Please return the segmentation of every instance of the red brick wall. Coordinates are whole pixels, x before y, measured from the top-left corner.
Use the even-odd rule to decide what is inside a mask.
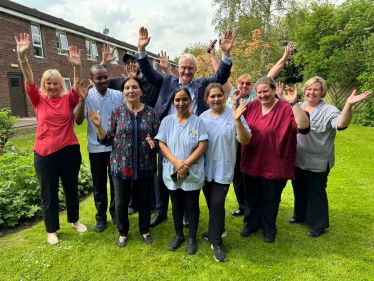
[[[0,104],[0,108],[11,107],[8,84],[7,72],[17,72],[22,73],[18,61],[16,52],[12,52],[16,49],[16,43],[13,37],[25,32],[31,34],[31,23],[26,20],[0,12]],[[46,26],[40,25],[42,37],[44,58],[35,58],[32,53],[33,47],[27,55],[36,83],[40,86],[41,77],[45,70],[53,68],[58,69],[64,78],[70,78],[71,83],[73,83],[73,67],[69,64],[66,56],[58,54],[56,38],[56,29]],[[100,64],[102,58],[101,53],[102,43],[96,42],[99,55],[96,61],[88,60],[86,56],[86,51],[85,38],[71,33],[66,33],[69,46],[74,45],[82,50],[81,61],[82,59],[82,78],[85,79],[85,86],[89,78],[89,69],[92,64]],[[107,67],[110,77],[118,77],[125,73],[122,58],[127,51],[123,49],[117,49],[119,57],[119,65],[111,64]],[[35,116],[35,112],[30,102],[26,98],[27,106],[27,113],[29,117]],[[18,64],[19,68],[12,68],[10,64]],[[173,65],[173,73],[179,74]],[[158,69],[161,73],[161,69],[158,66]]]

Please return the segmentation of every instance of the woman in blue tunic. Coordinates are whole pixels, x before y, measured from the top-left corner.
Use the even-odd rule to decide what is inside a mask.
[[[211,109],[204,112],[200,117],[206,125],[209,141],[207,148],[204,154],[205,158],[205,185],[203,190],[210,213],[209,224],[209,231],[203,233],[203,238],[208,240],[211,243],[216,261],[223,262],[226,258],[225,253],[222,247],[222,240],[221,236],[224,231],[225,215],[225,199],[234,176],[234,168],[236,160],[238,141],[244,145],[250,143],[251,132],[242,114],[246,109],[247,102],[243,101],[241,105],[236,109],[228,108],[224,106],[225,100],[225,96],[223,88],[220,84],[212,83],[207,88],[205,92],[205,100]]]
[[[208,139],[204,122],[198,117],[194,115],[190,112],[190,106],[192,101],[190,93],[186,87],[179,87],[174,91],[173,98],[173,103],[178,113],[166,117],[162,120],[158,134],[155,138],[159,141],[160,150],[164,156],[163,163],[163,179],[166,186],[169,190],[172,203],[172,210],[176,235],[173,240],[169,243],[168,250],[173,251],[178,249],[181,243],[185,241],[183,230],[183,213],[184,201],[187,204],[190,222],[189,227],[189,237],[186,252],[191,255],[197,252],[196,234],[197,230],[200,211],[199,206],[199,198],[200,190],[204,183],[204,159],[203,154],[205,151]]]

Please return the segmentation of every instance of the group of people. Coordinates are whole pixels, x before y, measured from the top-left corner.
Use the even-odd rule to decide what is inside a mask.
[[[81,159],[78,140],[74,132],[74,122],[78,125],[87,119],[87,145],[93,178],[94,198],[97,212],[95,231],[100,232],[106,229],[108,204],[112,220],[119,230],[118,247],[127,245],[129,226],[129,204],[135,204],[139,214],[139,230],[146,244],[154,242],[149,229],[166,219],[170,194],[175,234],[168,246],[169,251],[176,251],[186,239],[183,232],[187,214],[189,231],[186,252],[192,256],[198,251],[197,234],[200,213],[199,204],[200,191],[202,188],[209,210],[209,227],[202,237],[210,242],[216,261],[222,262],[227,259],[221,240],[227,233],[225,227],[225,200],[231,183],[233,183],[239,206],[234,216],[244,215],[243,228],[240,233],[245,238],[262,228],[264,234],[264,242],[273,243],[277,232],[276,221],[282,192],[288,180],[292,180],[295,198],[294,216],[287,221],[291,223],[305,222],[313,228],[306,233],[311,237],[318,237],[329,227],[328,204],[326,192],[328,174],[334,163],[334,142],[336,131],[347,128],[352,118],[352,105],[368,97],[370,91],[357,96],[355,90],[348,99],[342,112],[322,100],[327,90],[327,83],[320,77],[313,77],[306,82],[303,88],[304,102],[298,102],[297,89],[275,83],[274,79],[291,55],[292,45],[286,46],[284,55],[265,77],[261,77],[254,85],[250,75],[244,74],[237,80],[236,89],[228,81],[232,64],[230,52],[236,36],[229,29],[219,41],[222,58],[220,63],[213,47],[209,47],[215,73],[212,77],[193,79],[197,68],[196,57],[185,53],[179,60],[178,77],[169,72],[164,76],[152,67],[145,49],[151,40],[145,27],[139,29],[138,52],[135,56],[125,55],[123,59],[129,76],[109,79],[106,65],[115,58],[108,44],[103,47],[103,62],[89,68],[93,88],[82,86],[80,51],[71,45],[67,58],[74,68],[74,85],[68,94],[58,70],[47,70],[43,75],[39,92],[26,56],[30,48],[29,34],[22,34],[16,39],[18,56],[24,76],[27,94],[36,111],[37,123],[34,163],[41,189],[43,215],[49,244],[59,243],[57,232],[59,228],[58,207],[58,182],[60,177],[66,197],[68,221],[81,233],[88,229],[79,221],[78,176]],[[159,65],[168,70],[168,58],[162,51]],[[109,173],[111,200],[107,197],[107,183]],[[156,215],[151,219],[151,207],[156,207]]]

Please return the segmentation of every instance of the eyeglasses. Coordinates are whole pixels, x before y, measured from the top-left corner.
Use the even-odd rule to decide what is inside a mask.
[[[137,60],[136,59],[129,61],[123,63],[126,65],[130,64],[131,63],[137,63]]]
[[[252,83],[253,82],[248,82],[240,81],[238,82],[242,87],[245,83],[246,86],[250,86]]]

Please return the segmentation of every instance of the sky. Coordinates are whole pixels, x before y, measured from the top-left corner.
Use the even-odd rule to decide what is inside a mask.
[[[138,37],[139,28],[143,26],[147,28],[151,39],[150,43],[146,48],[153,53],[158,53],[162,50],[166,51],[171,60],[180,55],[186,46],[191,43],[200,42],[206,42],[208,45],[209,40],[218,38],[211,23],[214,16],[214,8],[211,0],[191,0],[187,1],[173,0],[125,0],[91,0],[87,1],[83,0],[13,0],[13,1],[48,14],[102,33],[106,26],[109,30],[109,36],[110,36],[136,46]]]

